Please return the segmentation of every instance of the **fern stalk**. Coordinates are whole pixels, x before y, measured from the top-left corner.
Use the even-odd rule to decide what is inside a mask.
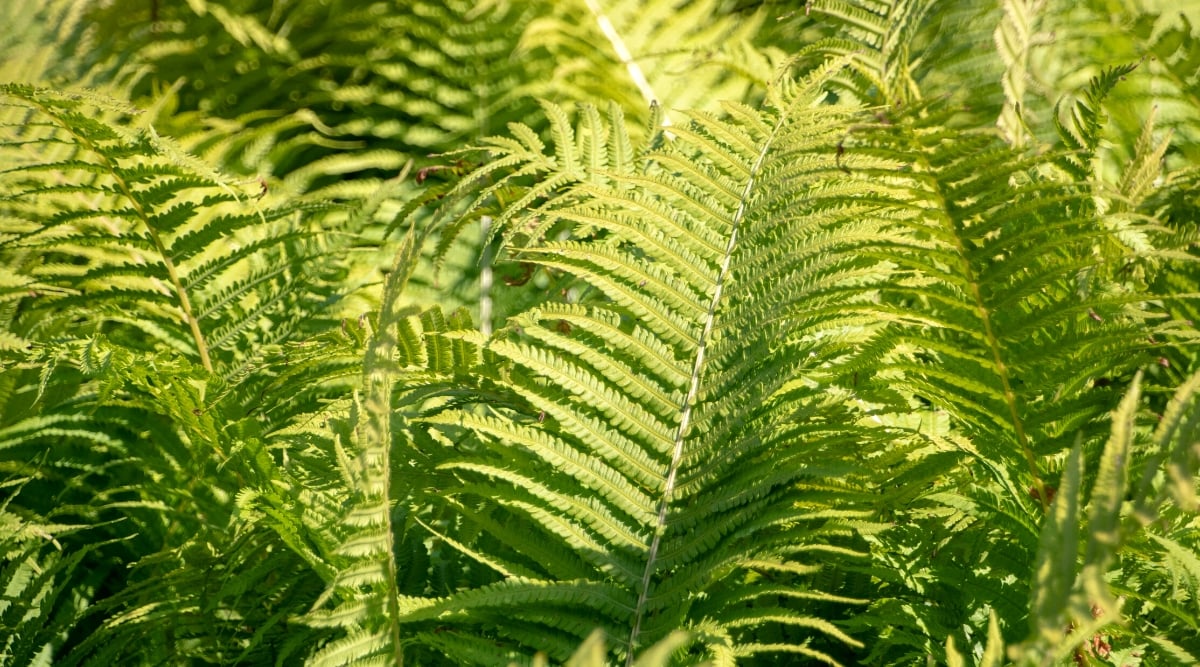
[[[954,248],[959,258],[964,279],[968,283],[973,306],[980,320],[983,335],[986,341],[995,369],[995,373],[1001,384],[1005,404],[1008,410],[1016,440],[1032,478],[1033,487],[1037,494],[1043,513],[1049,509],[1049,505],[1045,485],[1019,411],[1016,392],[1013,390],[1011,378],[1004,360],[1001,342],[995,332],[989,308],[981,291],[980,280],[969,260],[969,252],[960,234],[950,233]],[[943,218],[952,226],[954,222],[948,218]],[[938,192],[939,196],[945,201],[944,193]]]
[[[1049,507],[1046,490],[1033,452],[1018,411],[1017,400],[1006,365],[1003,360],[999,341],[994,332],[990,314],[983,298],[978,282],[969,264],[964,262],[964,270],[970,282],[972,293],[996,367],[996,372],[1001,382],[1005,399],[1018,443],[1029,469],[1043,512],[1047,511]],[[965,257],[965,249],[961,246],[962,240],[956,236],[955,242]]]
[[[671,460],[668,468],[662,497],[659,502],[654,536],[649,548],[633,619],[626,662],[627,667],[632,665],[648,597],[650,582],[657,567],[658,553],[665,530],[668,511],[684,451],[685,440],[696,403],[705,363],[705,358],[726,283],[729,277],[733,255],[737,245],[740,228],[746,216],[748,205],[764,162],[775,144],[776,137],[789,120],[791,108],[790,104],[776,121],[771,133],[763,143],[750,170],[743,188],[732,220],[728,239],[705,317],[702,331],[698,338],[688,391],[681,405],[679,423],[674,436]]]
[[[645,74],[623,39],[597,0],[585,0],[586,5],[595,18],[598,26],[603,35],[609,40],[620,63],[624,65],[632,80],[648,105],[652,106],[660,104],[659,98],[650,84]],[[669,127],[671,123],[670,119],[665,113],[661,119],[661,124],[665,127]]]
[[[380,473],[379,492],[384,500],[385,510],[382,514],[383,532],[389,536],[389,547],[384,557],[388,614],[387,622],[393,662],[398,667],[403,667],[403,646],[401,642],[398,573],[395,559],[392,555],[396,538],[390,509],[391,497],[391,452],[393,436],[391,399],[395,377],[393,355],[397,341],[396,328],[401,317],[396,311],[396,304],[416,267],[422,246],[415,229],[410,229],[397,253],[394,269],[387,277],[379,317],[379,326],[375,339],[369,347],[364,360],[364,367],[367,415],[366,431],[372,436],[360,452],[360,458],[372,454],[380,460],[373,462],[362,461],[364,471],[374,468]],[[410,161],[397,180],[402,181],[412,166]]]
[[[360,463],[364,472],[373,468],[382,472],[377,482],[383,487],[379,491],[385,501],[385,510],[382,514],[383,530],[393,542],[395,538],[390,509],[391,490],[390,485],[392,433],[391,415],[391,398],[393,383],[392,358],[396,343],[395,327],[398,319],[394,304],[412,272],[397,270],[388,276],[379,318],[379,329],[364,358],[366,422],[365,429],[371,446],[365,446],[359,451]],[[388,634],[391,640],[392,657],[395,665],[403,667],[403,653],[398,620],[400,613],[397,567],[392,553],[394,548],[390,544],[383,561],[385,565],[388,613]],[[398,253],[397,262],[400,266],[416,264],[411,259],[414,245],[411,234]],[[379,461],[366,461],[373,454]]]

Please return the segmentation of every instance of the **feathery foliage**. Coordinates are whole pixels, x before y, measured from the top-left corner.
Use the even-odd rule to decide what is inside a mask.
[[[935,3],[928,0],[451,2],[192,0],[186,3],[8,0],[0,69],[0,664],[718,664],[1193,664],[1200,661],[1200,516],[1196,339],[1200,194],[1196,16],[1145,3],[1034,1]]]

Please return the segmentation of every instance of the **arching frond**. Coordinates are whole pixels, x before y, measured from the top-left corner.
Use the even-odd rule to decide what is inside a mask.
[[[93,524],[96,537],[63,537],[69,556],[50,570],[48,601],[77,588],[79,605],[61,605],[47,635],[21,632],[21,642],[44,641],[50,656],[66,645],[72,661],[111,664],[138,654],[188,652],[262,657],[267,638],[276,637],[295,604],[310,604],[320,589],[307,584],[309,568],[324,565],[278,553],[305,538],[233,526],[233,492],[248,479],[279,479],[272,449],[286,462],[289,449],[277,432],[320,414],[322,400],[345,395],[346,340],[310,340],[309,357],[289,367],[287,349],[316,329],[339,294],[324,281],[340,249],[336,239],[317,239],[305,225],[307,212],[329,209],[304,205],[260,210],[253,201],[259,186],[229,180],[148,129],[131,122],[129,106],[90,92],[71,94],[9,83],[4,90],[2,142],[7,168],[0,178],[6,276],[2,313],[11,344],[5,351],[0,415],[6,474],[27,478],[30,513]],[[187,649],[173,646],[152,628],[169,622]],[[310,381],[305,389],[275,395],[272,382]],[[189,591],[168,605],[158,601],[169,590]],[[242,606],[248,597],[272,601],[249,610]],[[361,363],[355,350],[348,360],[356,370]]]
[[[477,439],[489,456],[444,464],[462,479],[463,520],[479,522],[512,548],[534,580],[505,579],[491,589],[457,594],[444,603],[447,610],[476,598],[505,611],[493,632],[520,645],[531,632],[562,634],[564,648],[580,640],[583,628],[551,609],[588,607],[624,654],[705,619],[716,623],[743,653],[783,650],[790,644],[756,640],[770,625],[802,642],[857,644],[831,624],[805,614],[804,595],[770,602],[781,591],[753,574],[764,567],[804,573],[805,548],[835,541],[840,520],[795,509],[811,491],[817,506],[833,492],[816,490],[833,470],[815,462],[837,442],[857,437],[845,423],[815,417],[836,404],[822,398],[822,365],[850,350],[849,326],[874,321],[870,294],[888,268],[861,251],[887,239],[887,222],[850,221],[855,213],[826,204],[837,170],[834,150],[845,111],[821,103],[832,65],[796,84],[781,83],[763,109],[729,105],[725,117],[699,113],[669,130],[676,138],[637,161],[612,164],[602,148],[588,178],[577,166],[575,131],[559,130],[550,149],[535,141],[495,143],[496,161],[504,169],[492,192],[539,169],[544,179],[497,216],[521,261],[576,277],[587,296],[577,305],[547,305],[514,318],[499,338],[457,334],[495,356],[496,382],[529,406],[521,410],[441,412],[428,420],[454,439]],[[544,605],[521,608],[519,591],[535,584]],[[546,230],[569,229],[578,241],[551,241]],[[812,600],[854,602],[817,589]],[[622,143],[624,127],[614,123],[611,142]],[[779,298],[763,302],[764,290]]]
[[[326,249],[304,229],[302,208],[256,210],[245,185],[226,182],[148,129],[138,131],[89,116],[98,112],[129,113],[98,96],[61,94],[12,84],[3,89],[9,101],[4,149],[13,159],[4,177],[7,254],[28,283],[43,287],[25,318],[37,317],[42,327],[58,317],[72,317],[81,302],[104,316],[87,324],[123,324],[156,345],[192,354],[205,369],[232,369],[258,345],[276,343],[298,328],[330,295],[305,277]],[[37,144],[61,146],[54,157],[30,160],[21,154]]]
[[[1102,424],[1116,397],[1104,388],[1116,377],[1132,377],[1137,368],[1156,363],[1166,350],[1194,339],[1189,327],[1166,317],[1155,292],[1139,276],[1137,266],[1172,262],[1172,243],[1147,217],[1125,216],[1117,195],[1109,209],[1087,180],[1064,179],[1058,169],[1062,157],[1051,154],[1032,157],[1010,150],[989,134],[922,130],[923,121],[913,119],[880,127],[890,139],[875,144],[870,130],[858,130],[854,152],[847,150],[847,165],[894,187],[914,236],[890,255],[902,271],[913,271],[885,290],[891,303],[922,327],[895,326],[874,343],[895,345],[877,364],[882,394],[863,387],[865,400],[895,404],[895,390],[944,410],[966,439],[953,434],[929,452],[957,450],[972,459],[973,479],[953,474],[953,459],[933,458],[924,478],[938,491],[928,496],[935,539],[896,533],[899,559],[914,547],[939,555],[931,563],[931,579],[978,593],[1006,579],[1012,584],[961,598],[965,606],[939,604],[919,614],[922,623],[949,623],[942,632],[952,632],[962,617],[973,617],[977,628],[991,610],[1002,619],[1020,618],[1028,609],[1023,590],[1038,545],[1038,528],[1053,520],[1041,514],[1061,487],[1056,480],[1071,459],[1065,452],[1081,445],[1090,461],[1101,455]],[[925,600],[931,590],[909,579],[901,585]],[[1008,638],[1022,638],[1023,624],[1002,625]],[[1130,167],[1130,185],[1146,165],[1144,157]],[[1035,628],[1054,625],[1035,613]],[[1044,599],[1058,605],[1062,597],[1050,591]],[[1064,569],[1049,579],[1071,578]],[[1077,518],[1058,521],[1069,528]],[[1153,152],[1148,139],[1142,155]],[[1077,558],[1066,554],[1071,569]],[[916,652],[932,650],[926,642]]]

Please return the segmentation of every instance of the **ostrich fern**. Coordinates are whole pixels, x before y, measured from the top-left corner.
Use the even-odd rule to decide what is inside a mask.
[[[813,0],[809,2],[315,2],[84,3],[12,0],[13,34],[1,48],[0,153],[0,664],[775,664],[799,661],[829,664],[1190,664],[1200,661],[1195,352],[1197,182],[1194,20],[1094,3]],[[496,332],[481,323],[483,298],[495,302]],[[1114,21],[1132,28],[1097,38]]]

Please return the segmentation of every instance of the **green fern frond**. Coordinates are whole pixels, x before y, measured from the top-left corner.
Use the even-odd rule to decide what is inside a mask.
[[[1003,3],[1004,17],[994,34],[997,52],[1005,65],[1005,74],[1002,80],[1005,96],[1005,102],[997,124],[1004,133],[1010,144],[1019,149],[1023,146],[1029,131],[1022,116],[1027,80],[1030,76],[1029,51],[1035,46],[1036,34],[1036,18],[1044,3],[1038,1],[1013,0]]]
[[[750,564],[789,544],[835,541],[841,519],[864,516],[795,509],[807,487],[800,480],[825,474],[805,464],[818,455],[803,448],[833,446],[840,427],[809,424],[821,403],[817,387],[798,381],[802,373],[818,373],[822,361],[792,362],[803,349],[819,360],[848,349],[859,338],[832,334],[849,321],[871,317],[868,294],[887,268],[857,252],[887,240],[884,224],[864,224],[843,238],[829,232],[849,222],[819,196],[839,171],[834,163],[841,109],[816,105],[835,63],[795,86],[781,85],[763,110],[729,105],[726,118],[697,113],[687,125],[672,125],[673,142],[618,171],[600,142],[586,144],[595,161],[575,158],[578,131],[558,130],[551,150],[527,132],[525,144],[494,142],[505,149],[484,172],[503,175],[485,188],[485,196],[513,190],[495,217],[519,260],[573,276],[595,292],[581,304],[547,304],[511,319],[506,332],[489,340],[476,333],[454,334],[494,355],[496,386],[530,404],[526,410],[451,410],[423,420],[456,439],[468,434],[489,457],[445,464],[462,479],[460,506],[493,505],[501,540],[532,556],[541,541],[560,543],[575,558],[533,561],[544,578],[524,594],[544,596],[553,607],[585,605],[625,640],[617,649],[631,662],[634,647],[704,618],[715,619],[746,652],[799,650],[828,657],[827,652],[802,648],[798,638],[813,632],[823,642],[857,644],[834,625],[804,611],[806,604],[852,602],[827,590],[787,596],[782,608],[769,603],[779,588],[732,584]],[[570,633],[579,631],[540,611],[524,612],[510,596],[528,584],[512,582],[453,594],[445,605],[488,603],[514,619]],[[797,637],[797,644],[756,641],[768,626]],[[775,341],[780,357],[747,355],[768,340]],[[541,240],[548,229],[568,230],[577,241]],[[520,637],[525,631],[498,618],[498,635]],[[571,573],[582,573],[595,597],[582,597]],[[754,299],[766,288],[788,297],[772,303]],[[720,602],[739,590],[750,609]],[[594,138],[595,113],[585,109],[580,116]],[[606,133],[623,144],[625,128],[615,123]],[[539,182],[523,185],[528,174],[545,174]],[[711,603],[688,592],[710,590]],[[813,197],[778,196],[810,189]],[[814,490],[812,503],[831,502]],[[835,303],[843,317],[829,318]]]
[[[988,633],[983,653],[976,665],[980,667],[1000,667],[1004,664],[1004,644],[995,615],[989,615]],[[946,649],[947,663],[951,667],[966,667],[968,663],[965,658],[957,649],[953,635],[947,639]]]
[[[1059,636],[1045,634],[1067,626],[1069,612],[1073,612],[1070,593],[1078,572],[1078,550],[1080,523],[1081,448],[1077,446],[1070,454],[1065,471],[1059,483],[1056,499],[1043,526],[1037,563],[1036,578],[1033,583],[1032,611],[1030,619],[1033,632],[1044,633],[1038,638],[1054,644],[1060,640]]]
[[[99,517],[123,516],[127,521],[107,524],[98,549],[68,544],[69,554],[88,563],[63,583],[79,587],[87,607],[55,627],[88,628],[87,633],[57,638],[54,656],[76,663],[112,664],[136,655],[211,655],[256,660],[277,651],[285,621],[316,599],[334,547],[316,527],[337,522],[319,502],[297,513],[297,501],[328,501],[319,493],[300,494],[300,485],[283,473],[290,461],[303,463],[312,482],[326,461],[312,450],[329,438],[310,424],[326,422],[359,381],[362,358],[343,339],[294,340],[337,322],[328,317],[341,295],[327,283],[345,239],[316,234],[310,220],[332,209],[301,201],[261,211],[253,202],[260,186],[235,183],[130,118],[130,107],[95,93],[70,94],[6,84],[2,149],[12,165],[0,178],[7,235],[3,255],[16,284],[6,306],[6,328],[33,343],[9,356],[0,426],[6,434],[6,469],[29,475],[44,495],[29,511],[53,512],[99,524]],[[249,481],[269,489],[241,522],[233,520],[233,491]],[[274,395],[273,381],[310,381],[305,390]],[[115,591],[107,593],[93,580],[111,575]],[[181,592],[172,605],[157,604],[166,591]],[[152,629],[165,624],[176,628],[169,640]],[[112,575],[112,562],[131,565]],[[312,643],[313,633],[292,632]]]
[[[0,78],[27,82],[0,87],[0,570],[0,664],[606,664],[902,664],[1195,663],[1200,653],[1196,335],[1199,234],[1196,11],[1158,13],[1102,1],[706,0],[263,2],[256,0],[118,3],[13,0],[1,9]]]
[[[1078,153],[1065,155],[1063,165],[1081,180],[1090,177],[1094,170],[1091,163],[1100,141],[1100,135],[1105,123],[1103,100],[1123,78],[1135,69],[1136,63],[1107,69],[1091,80],[1081,99],[1077,100],[1064,112],[1056,107],[1054,117],[1060,136],[1067,146]],[[1061,119],[1064,113],[1068,118]]]
[[[898,327],[881,338],[895,341],[894,356],[877,366],[890,393],[899,387],[949,413],[970,440],[971,470],[991,479],[924,497],[935,506],[947,502],[955,513],[927,518],[932,525],[955,526],[959,512],[989,518],[966,534],[989,534],[989,543],[954,537],[939,543],[915,535],[917,547],[943,554],[929,572],[934,579],[981,592],[965,601],[981,626],[981,615],[995,610],[1009,639],[1020,639],[1018,620],[1026,613],[1019,586],[995,586],[998,572],[1009,572],[1011,582],[1021,582],[1030,570],[1038,539],[1028,527],[1051,522],[1037,511],[1055,490],[1064,492],[1066,481],[1055,481],[1062,468],[1063,452],[1078,438],[1090,460],[1102,448],[1097,424],[1114,405],[1112,393],[1097,390],[1106,378],[1131,376],[1137,367],[1150,362],[1175,325],[1160,325],[1154,294],[1135,279],[1123,279],[1118,267],[1144,256],[1150,262],[1166,260],[1155,247],[1162,236],[1147,224],[1138,230],[1146,241],[1134,251],[1117,236],[1126,232],[1108,222],[1094,206],[1091,188],[1057,182],[1051,175],[1054,157],[1031,159],[994,148],[993,138],[916,132],[907,138],[935,161],[888,155],[895,162],[911,161],[915,182],[927,183],[912,193],[920,204],[913,218],[930,215],[945,221],[918,232],[914,264],[893,254],[899,266],[916,270],[895,301],[938,321],[937,329]],[[1073,555],[1044,581],[1072,578],[1076,563]],[[1048,604],[1065,604],[1062,590],[1044,594]],[[1074,514],[1054,520],[1065,532],[1078,520]],[[989,582],[976,581],[982,559]],[[1053,628],[1046,609],[1040,628]],[[911,582],[897,582],[899,588],[921,589]],[[961,495],[973,499],[967,505],[951,499]],[[947,479],[930,476],[929,483],[937,485]],[[885,133],[896,133],[897,124],[883,127]],[[954,468],[930,469],[947,476]],[[870,387],[861,392],[872,401]]]
[[[816,43],[813,47],[822,53],[849,58],[853,72],[852,78],[843,77],[843,84],[860,102],[886,107],[907,105],[921,100],[921,91],[917,78],[917,65],[922,59],[922,50],[927,46],[917,39],[922,33],[922,29],[933,9],[933,4],[920,0],[883,3],[854,0],[813,0],[805,4],[806,14],[816,16],[820,22],[834,23],[833,37]]]
[[[471,327],[471,319],[460,311],[447,318],[437,309],[416,316],[396,304],[417,267],[426,231],[410,228],[384,285],[384,301],[362,365],[362,391],[355,396],[348,418],[335,424],[334,454],[342,480],[340,512],[315,523],[303,522],[305,529],[319,535],[334,536],[322,557],[333,567],[325,591],[299,621],[311,626],[337,628],[344,634],[309,657],[310,664],[372,664],[379,659],[402,664],[407,637],[401,635],[401,622],[411,606],[424,604],[421,599],[402,594],[400,587],[405,577],[393,555],[414,541],[409,531],[428,524],[429,516],[421,517],[430,490],[421,487],[419,470],[439,458],[428,453],[399,465],[411,468],[414,476],[397,475],[392,452],[409,450],[418,436],[403,413],[392,414],[394,404],[413,415],[438,391],[479,362],[477,348],[442,339],[438,336]],[[400,516],[413,512],[407,523],[396,523],[395,505],[403,507]],[[425,551],[418,539],[417,551]]]
[[[8,124],[4,150],[18,160],[5,174],[6,215],[21,221],[15,248],[26,248],[20,269],[39,282],[55,287],[30,302],[31,312],[47,319],[67,316],[86,302],[118,321],[132,312],[142,313],[140,329],[172,349],[189,349],[205,368],[231,367],[256,344],[279,342],[302,325],[303,313],[311,313],[324,295],[314,281],[302,280],[301,264],[321,257],[322,251],[297,223],[302,210],[293,207],[256,212],[243,194],[151,131],[138,132],[86,115],[93,109],[127,112],[123,107],[96,95],[61,95],[9,84],[4,91],[13,104],[9,117],[44,118],[31,124]],[[32,141],[69,151],[62,160],[32,161],[18,155]],[[52,206],[56,213],[41,218],[26,206],[36,197],[40,206]],[[279,318],[270,332],[260,329],[263,317]]]
[[[69,630],[83,610],[77,600],[72,600],[70,583],[79,579],[78,570],[91,549],[74,550],[64,553],[59,539],[78,531],[83,527],[63,524],[41,524],[28,521],[7,509],[29,480],[9,479],[4,484],[9,488],[17,487],[18,491],[5,499],[0,509],[0,582],[0,634],[4,638],[0,643],[0,665],[32,664],[53,654],[55,647],[61,644],[63,634]]]
[[[1147,16],[1138,24],[1138,36],[1146,40],[1140,44],[1144,54],[1154,56],[1154,66],[1158,73],[1156,77],[1158,102],[1166,107],[1167,124],[1186,136],[1187,140],[1179,143],[1181,152],[1190,159],[1195,158],[1198,128],[1193,117],[1186,110],[1194,105],[1200,91],[1194,78],[1187,75],[1200,63],[1200,41],[1197,37],[1196,29],[1186,15],[1165,13],[1159,17]]]
[[[1161,626],[1180,622],[1195,627],[1197,616],[1177,603],[1186,598],[1194,602],[1200,573],[1193,551],[1175,540],[1194,542],[1194,536],[1186,538],[1172,519],[1157,525],[1127,521],[1126,498],[1135,492],[1125,480],[1125,468],[1144,464],[1146,478],[1162,475],[1163,458],[1142,454],[1135,442],[1135,417],[1141,392],[1140,374],[1113,415],[1112,436],[1103,452],[1087,506],[1087,521],[1082,521],[1081,447],[1074,448],[1049,519],[1044,527],[1039,550],[1039,568],[1033,584],[1034,592],[1030,639],[1009,653],[1025,664],[1045,664],[1049,657],[1081,659],[1085,654],[1111,650],[1118,644],[1149,640],[1177,657],[1190,651],[1168,640],[1159,642]],[[1133,577],[1145,583],[1157,579],[1166,563],[1183,574],[1186,592],[1162,593],[1161,602],[1130,610],[1128,595],[1141,597],[1112,579],[1113,568],[1134,568]],[[1176,393],[1174,409],[1191,403],[1197,380],[1195,376]],[[1159,426],[1157,437],[1172,440],[1178,436],[1177,422]],[[1116,626],[1128,612],[1138,618],[1127,630]],[[1176,508],[1159,499],[1161,511],[1173,516]],[[1128,508],[1138,512],[1140,503],[1136,496]],[[1158,534],[1165,527],[1172,537]]]
[[[67,0],[17,0],[0,7],[0,18],[8,28],[0,41],[0,81],[40,82],[58,85],[109,87],[121,88],[121,83],[109,68],[97,65],[90,56],[96,44],[89,31],[88,5]]]
[[[215,1],[158,7],[157,14],[94,7],[90,17],[108,42],[103,52],[113,59],[129,53],[140,70],[134,95],[153,96],[156,87],[178,86],[170,103],[179,112],[199,111],[246,126],[249,135],[271,143],[261,146],[276,166],[270,172],[301,192],[324,189],[338,173],[364,179],[404,164],[407,160],[453,149],[513,120],[525,117],[532,109],[522,81],[533,74],[526,67],[544,67],[550,63],[511,58],[524,28],[546,6],[464,2],[409,3],[391,2],[357,8],[306,1],[272,9],[244,3]],[[263,132],[272,121],[270,112],[301,121],[273,137]],[[284,88],[305,92],[287,99],[273,92]],[[179,119],[181,133],[191,133],[185,113]],[[202,73],[191,65],[199,60],[210,64]],[[224,71],[237,72],[236,78],[221,78]]]
[[[939,222],[926,229],[931,246],[912,267],[935,281],[899,294],[926,301],[946,332],[951,338],[920,335],[924,342],[906,339],[897,351],[915,343],[926,352],[905,351],[896,358],[896,372],[915,382],[912,391],[948,409],[969,411],[968,422],[988,424],[1008,434],[978,443],[991,449],[1006,439],[1012,447],[986,450],[985,457],[1010,460],[1009,469],[1027,468],[1029,485],[1039,486],[1040,458],[1064,450],[1063,437],[1108,409],[1085,392],[1090,380],[1112,365],[1112,350],[1149,350],[1146,335],[1154,335],[1153,315],[1144,304],[1153,298],[1134,285],[1106,285],[1102,280],[1129,255],[1094,209],[1089,189],[1056,182],[1039,173],[1046,165],[995,150],[991,138],[967,135],[950,140],[916,131],[911,137],[928,152],[913,165],[924,184],[912,193]],[[997,188],[993,184],[1007,180],[1010,186]],[[921,363],[921,357],[940,363]]]

